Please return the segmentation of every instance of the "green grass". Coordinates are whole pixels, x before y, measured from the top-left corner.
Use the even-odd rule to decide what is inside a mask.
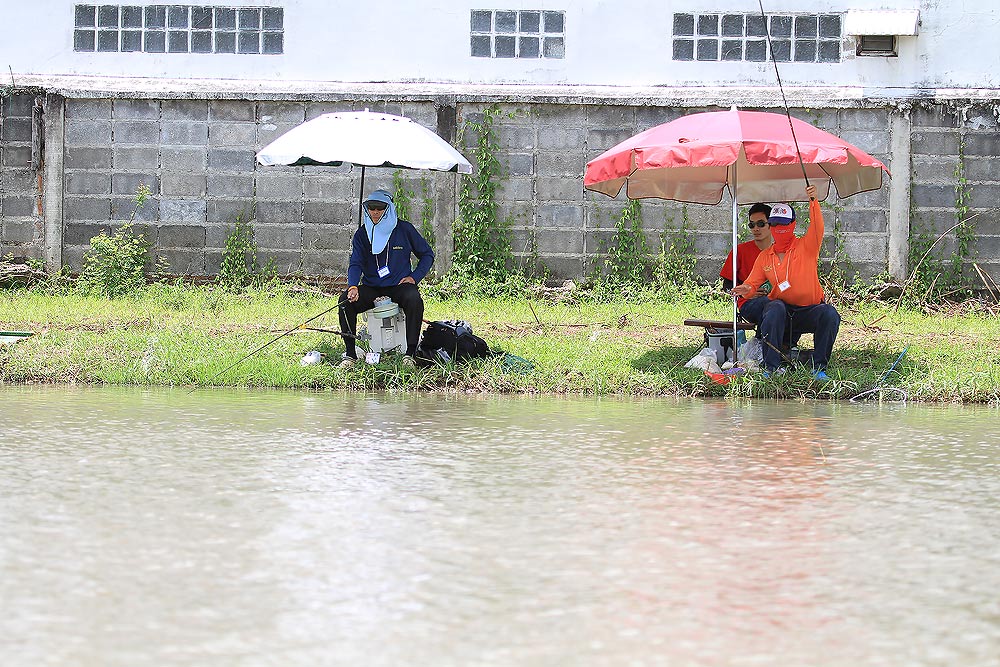
[[[50,294],[28,290],[0,292],[0,329],[35,331],[36,335],[16,345],[0,346],[0,383],[70,383],[195,386],[214,385],[380,391],[438,390],[460,392],[609,394],[848,399],[874,386],[906,346],[908,354],[883,384],[905,390],[910,400],[1000,403],[1000,322],[997,317],[956,310],[950,315],[932,315],[875,303],[840,309],[844,320],[829,371],[835,382],[818,385],[802,370],[770,381],[753,374],[721,387],[683,364],[702,348],[701,330],[683,326],[686,317],[726,319],[731,313],[727,300],[690,296],[671,303],[551,303],[540,299],[426,300],[426,319],[465,319],[495,349],[508,354],[466,364],[410,369],[391,359],[376,366],[335,367],[343,347],[337,335],[298,331],[212,380],[216,375],[251,350],[336,303],[319,293],[276,288],[270,292],[234,294],[210,287],[150,285],[134,298],[112,300],[72,293]],[[332,362],[303,368],[298,362],[312,348],[324,352]],[[312,325],[337,330],[335,310]],[[810,347],[811,335],[802,339]]]

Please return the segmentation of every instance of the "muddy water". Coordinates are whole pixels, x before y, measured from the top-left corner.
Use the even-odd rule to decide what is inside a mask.
[[[281,392],[2,388],[0,400],[0,665],[10,666],[327,665],[996,665],[1000,647],[1000,411],[984,408],[602,399],[353,396]]]

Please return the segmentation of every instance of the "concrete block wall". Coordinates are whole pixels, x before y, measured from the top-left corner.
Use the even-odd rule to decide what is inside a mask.
[[[225,100],[68,99],[66,103],[63,252],[63,263],[78,271],[91,238],[103,230],[112,230],[131,218],[135,207],[133,198],[141,182],[151,189],[152,195],[135,217],[137,227],[153,244],[153,253],[165,259],[168,270],[173,274],[210,275],[218,273],[225,242],[237,219],[252,220],[262,261],[274,260],[280,274],[338,276],[346,273],[351,237],[357,224],[357,204],[360,187],[360,169],[323,167],[261,167],[254,153],[290,129],[325,112],[366,109],[406,115],[433,128],[436,118],[431,104],[316,103],[275,101]],[[391,169],[367,169],[365,190],[393,186]],[[422,175],[454,182],[454,174]],[[403,181],[412,184],[417,177],[409,173]]]
[[[969,224],[975,225],[977,240],[972,245],[971,262],[975,262],[995,279],[1000,280],[1000,136],[999,109],[995,104],[920,104],[911,112],[911,234],[929,234],[935,238],[961,220],[975,215]],[[970,196],[967,213],[963,216],[956,206],[960,173],[967,180],[964,188]],[[944,257],[948,257],[956,250],[955,235],[952,231],[936,247]],[[971,285],[981,286],[980,279],[969,265],[965,271]]]
[[[132,215],[135,189],[144,182],[154,194],[136,217],[137,228],[149,237],[173,274],[213,274],[218,271],[226,238],[238,216],[253,217],[262,259],[274,259],[280,272],[341,277],[346,271],[350,238],[356,226],[361,170],[346,168],[265,168],[255,164],[254,153],[287,130],[324,112],[364,109],[405,115],[446,136],[482,117],[487,101],[280,101],[224,99],[101,99],[65,100],[61,183],[45,183],[46,191],[61,192],[61,263],[77,271],[92,236],[120,225]],[[897,183],[906,181],[903,232],[893,231],[889,207],[890,187],[840,200],[832,194],[825,208],[828,233],[823,257],[828,261],[836,254],[836,226],[852,268],[865,277],[884,272],[893,249],[905,242],[906,226],[942,231],[955,222],[956,169],[960,160],[971,192],[970,213],[979,213],[973,259],[994,276],[1000,276],[1000,239],[996,203],[1000,196],[1000,133],[993,105],[923,103],[865,108],[792,109],[793,115],[846,138],[889,164]],[[585,162],[635,133],[695,111],[719,109],[617,104],[569,104],[535,100],[502,102],[494,123],[500,146],[498,157],[506,172],[498,191],[500,215],[512,221],[514,254],[524,263],[536,255],[557,278],[580,278],[599,265],[626,202],[582,190]],[[27,163],[30,152],[30,113],[33,96],[15,94],[0,105],[0,216],[3,252],[41,258],[47,239],[37,207],[37,180]],[[693,232],[700,276],[713,280],[731,243],[730,205],[704,206],[645,200],[642,209],[647,241],[653,254],[684,224]],[[424,190],[433,197],[439,271],[448,267],[457,180],[454,174],[402,171],[403,187],[415,193],[410,219],[418,226]],[[380,187],[392,190],[392,169],[367,169],[365,191]],[[474,133],[466,131],[462,152],[473,160]]]
[[[43,221],[38,205],[38,186],[37,173],[32,167],[32,112],[35,96],[30,94],[17,94],[0,98],[0,256],[11,255],[16,258],[42,259]]]

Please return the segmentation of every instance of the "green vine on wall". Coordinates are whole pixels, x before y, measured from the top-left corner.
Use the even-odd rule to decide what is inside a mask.
[[[475,142],[472,152],[476,168],[472,175],[462,177],[459,194],[459,215],[454,226],[453,272],[474,280],[488,290],[494,285],[498,288],[506,283],[512,275],[513,259],[510,222],[499,218],[497,191],[499,184],[506,174],[498,158],[500,147],[494,124],[501,112],[498,103],[484,109],[481,121],[469,120],[459,129],[458,137],[461,144],[467,131],[474,132]]]
[[[908,266],[914,271],[912,283],[912,294],[919,299],[928,299],[935,295],[939,295],[948,285],[948,272],[945,271],[944,262],[932,249],[935,239],[928,227],[918,216],[911,218],[910,231],[910,240],[907,261]]]
[[[434,201],[431,194],[429,180],[424,176],[420,181],[420,198],[417,202],[420,206],[420,217],[419,224],[415,223],[423,237],[436,253],[436,236],[433,224],[434,216]],[[409,189],[403,178],[401,170],[396,170],[393,174],[393,199],[399,219],[413,222],[412,215],[414,211],[414,200],[417,194],[414,190]]]
[[[254,226],[256,203],[250,206],[248,214],[243,211],[237,213],[234,223],[228,232],[217,278],[219,286],[225,290],[237,292],[249,288],[259,289],[277,278],[277,269],[275,261],[271,257],[262,267],[257,258],[259,249],[255,237]]]
[[[644,231],[641,204],[639,200],[629,200],[617,221],[615,231],[606,249],[605,258],[594,273],[594,291],[597,296],[605,298],[616,298],[624,296],[633,296],[649,289],[654,266]]]
[[[954,172],[954,176],[956,180],[955,199],[955,222],[960,223],[955,231],[956,239],[956,245],[951,260],[951,271],[953,282],[957,285],[963,285],[963,269],[966,262],[971,258],[972,250],[972,245],[975,239],[976,225],[971,221],[965,221],[969,218],[972,189],[968,184],[965,173],[965,150],[966,146],[965,137],[960,135],[958,151],[958,160]]]
[[[433,197],[430,188],[429,179],[421,178],[421,217],[420,232],[435,251],[436,249],[436,235],[433,223],[435,210]]]
[[[682,224],[677,230],[669,229],[670,217],[665,218],[663,230],[660,235],[660,252],[656,258],[655,275],[659,290],[665,294],[694,287],[698,284],[696,271],[697,259],[693,233],[689,221],[687,205],[682,206]]]
[[[908,262],[914,272],[912,284],[914,297],[918,302],[968,296],[971,288],[965,283],[964,269],[972,254],[977,226],[970,220],[970,208],[972,188],[968,183],[965,173],[965,138],[960,134],[958,149],[958,160],[953,173],[955,180],[955,196],[954,213],[955,245],[951,255],[947,256],[933,246],[940,240],[940,235],[916,217],[912,219]]]
[[[396,210],[399,219],[410,220],[410,212],[411,200],[414,195],[413,191],[408,189],[405,182],[402,177],[402,170],[397,170],[393,172],[392,183],[393,190],[392,197]]]
[[[853,283],[858,282],[858,273],[857,268],[847,250],[846,237],[843,220],[840,214],[845,210],[843,206],[826,204],[826,202],[820,202],[822,208],[825,208],[832,213],[833,226],[830,238],[832,242],[832,255],[829,260],[829,266],[824,282],[828,289],[837,292],[843,292]]]

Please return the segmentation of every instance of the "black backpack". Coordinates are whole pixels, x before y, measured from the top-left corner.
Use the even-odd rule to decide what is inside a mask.
[[[473,334],[471,326],[467,322],[461,321],[435,321],[428,323],[421,337],[417,352],[417,357],[427,361],[461,361],[473,358],[487,357],[491,354],[489,347],[483,339]]]

